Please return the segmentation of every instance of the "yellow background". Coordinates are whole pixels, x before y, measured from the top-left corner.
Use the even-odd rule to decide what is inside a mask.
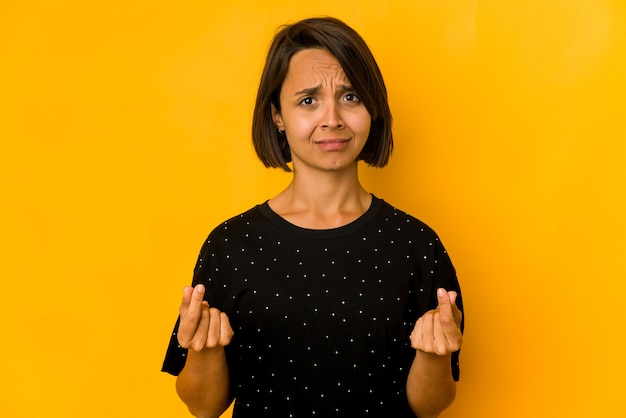
[[[620,0],[590,0],[248,1],[1,1],[0,6],[0,244],[1,386],[0,417],[187,417],[174,392],[174,378],[158,372],[184,284],[189,283],[197,252],[206,235],[217,223],[272,196],[287,184],[290,175],[264,168],[255,159],[249,139],[251,111],[265,51],[277,25],[310,15],[329,14],[343,19],[361,33],[375,53],[386,79],[395,120],[396,150],[388,169],[362,169],[363,182],[369,190],[425,221],[438,230],[457,267],[465,295],[467,324],[458,399],[443,417],[619,417],[626,409],[623,391],[626,234],[626,4]]]

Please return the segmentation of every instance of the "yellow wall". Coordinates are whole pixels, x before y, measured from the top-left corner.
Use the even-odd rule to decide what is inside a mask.
[[[396,152],[388,169],[363,169],[363,181],[370,190],[428,222],[440,233],[455,261],[465,292],[468,319],[458,399],[444,417],[615,417],[623,415],[624,336],[626,170],[626,6],[622,0],[557,0],[281,1],[219,2],[191,0],[178,2],[45,0],[0,3],[0,244],[1,386],[0,417],[108,417],[187,416],[173,389],[174,379],[158,372],[183,286],[188,283],[199,246],[213,225],[279,192],[290,176],[263,168],[255,159],[249,141],[250,115],[263,56],[276,26],[308,15],[329,14],[343,19],[365,36],[385,73],[395,118]]]

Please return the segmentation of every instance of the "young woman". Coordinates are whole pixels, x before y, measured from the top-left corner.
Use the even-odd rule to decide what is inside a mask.
[[[423,223],[367,192],[358,181],[358,160],[380,168],[387,164],[392,148],[391,117],[383,78],[367,45],[355,31],[335,18],[312,18],[282,28],[272,41],[259,87],[253,122],[253,140],[258,156],[267,167],[279,167],[293,172],[292,181],[282,193],[215,228],[203,246],[194,272],[193,287],[186,287],[163,370],[177,376],[177,392],[195,417],[219,417],[235,399],[234,418],[258,417],[435,417],[454,400],[463,327],[461,295],[454,268],[437,235]]]

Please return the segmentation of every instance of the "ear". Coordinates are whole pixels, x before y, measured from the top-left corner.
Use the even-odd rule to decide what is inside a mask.
[[[285,130],[284,125],[284,123],[282,117],[280,113],[273,104],[271,104],[271,108],[272,118],[275,125],[279,130],[283,131]]]

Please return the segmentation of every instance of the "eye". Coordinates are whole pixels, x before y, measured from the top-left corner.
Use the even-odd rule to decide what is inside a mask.
[[[306,97],[300,101],[300,104],[307,106],[310,106],[314,104],[314,98],[312,97]]]
[[[349,93],[344,96],[344,100],[345,100],[348,102],[357,102],[361,99],[354,93]]]

